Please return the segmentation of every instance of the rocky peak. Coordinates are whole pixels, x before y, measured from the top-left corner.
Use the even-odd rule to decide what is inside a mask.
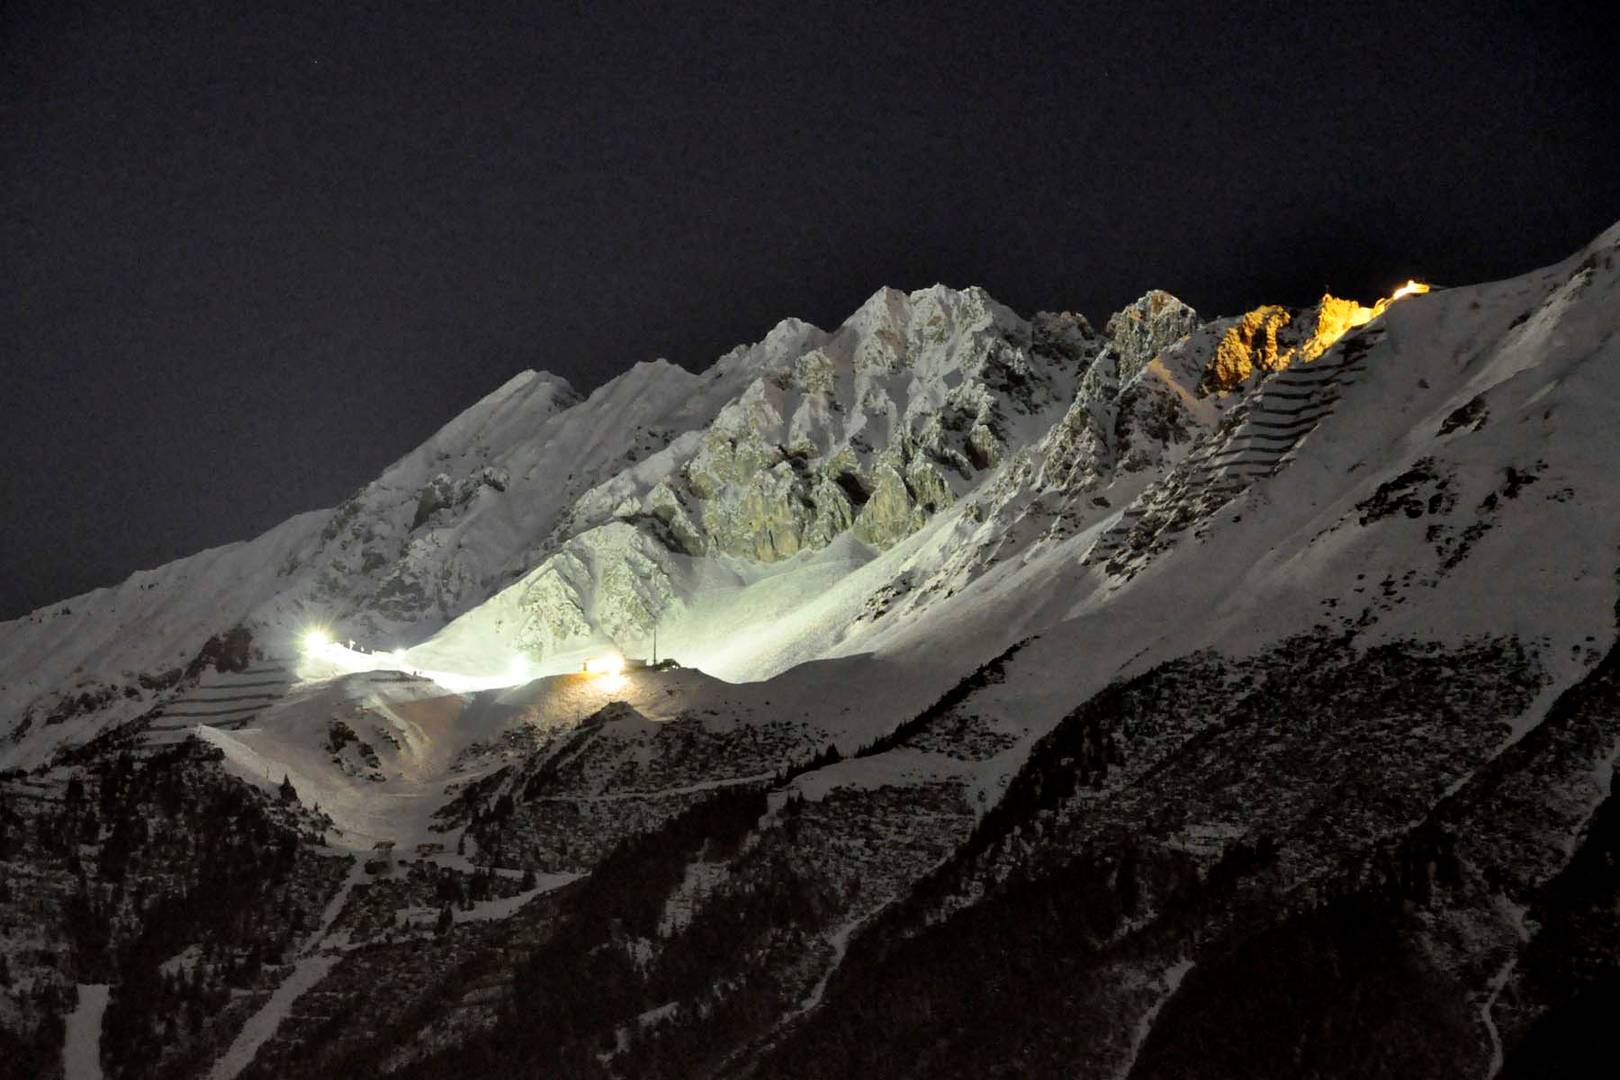
[[[959,290],[940,284],[908,293],[887,287],[878,290],[840,326],[829,351],[846,355],[857,372],[880,375],[911,371],[926,378],[942,376],[975,357],[970,344],[985,335],[1027,342],[1029,324],[977,286]]]
[[[1196,311],[1171,294],[1162,290],[1152,290],[1110,317],[1105,326],[1104,337],[1118,358],[1119,379],[1127,382],[1152,359],[1197,328],[1200,322]]]
[[[705,428],[673,443],[634,470],[624,471],[577,499],[550,555],[513,588],[525,649],[549,653],[596,632],[635,639],[680,600],[670,556],[736,556],[770,563],[826,547],[846,535],[881,551],[899,542],[975,487],[982,475],[1042,436],[1072,400],[1074,384],[1099,349],[1096,332],[1078,315],[1045,313],[1029,323],[977,288],[957,289],[936,285],[912,293],[880,289],[830,335],[798,322],[780,324],[760,346],[733,352],[717,365],[737,389]],[[632,581],[614,579],[611,568],[629,560],[639,568]]]
[[[708,380],[726,385],[741,385],[765,372],[780,369],[800,355],[823,344],[830,336],[828,332],[798,318],[787,318],[779,322],[758,342],[737,346],[722,356],[701,375]]]

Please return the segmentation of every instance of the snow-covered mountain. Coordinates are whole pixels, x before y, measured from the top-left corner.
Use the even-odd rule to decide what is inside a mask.
[[[0,787],[0,855],[63,905],[32,946],[4,938],[34,997],[0,988],[0,1029],[49,1057],[49,987],[117,982],[102,1028],[124,1075],[418,1075],[537,1066],[559,1075],[1367,1075],[1529,1074],[1579,1041],[1582,1016],[1620,998],[1613,867],[1620,569],[1620,225],[1562,263],[1504,282],[1205,319],[1165,292],[1151,292],[1095,329],[1076,315],[1019,316],[977,289],[882,290],[832,332],[790,320],[701,373],[644,363],[583,398],[551,376],[525,372],[467,411],[340,506],[0,625],[0,762],[27,768]],[[226,926],[146,903],[140,890],[187,896],[206,883],[151,841],[159,819],[227,847],[193,819],[236,778],[233,811],[292,854],[239,868],[283,902]],[[131,992],[180,963],[205,995],[244,990],[216,1009],[171,986],[144,1003]],[[652,657],[681,666],[580,672],[605,653]],[[30,818],[83,838],[77,854],[56,848]],[[1277,997],[1269,984],[1315,980],[1337,989]],[[142,1024],[192,1024],[160,1047]],[[1334,995],[1362,1002],[1347,1021]]]
[[[481,401],[332,511],[302,516],[254,541],[186,559],[0,625],[1,687],[11,762],[25,762],[152,708],[211,637],[244,626],[262,653],[292,658],[310,625],[382,652],[420,644],[447,622],[476,608],[465,624],[412,660],[429,661],[448,652],[476,673],[498,645],[501,673],[514,650],[534,661],[536,671],[569,670],[580,653],[611,643],[637,650],[661,621],[703,616],[708,601],[790,574],[795,586],[768,585],[774,605],[899,542],[978,483],[1004,456],[1042,434],[1070,400],[1074,383],[1100,344],[1082,318],[1044,315],[1028,323],[977,290],[934,288],[909,295],[883,289],[832,334],[788,319],[755,345],[737,348],[700,376],[662,362],[638,365],[583,399],[556,377],[526,371]],[[726,668],[729,676],[757,676],[815,657],[814,651]],[[828,567],[806,569],[809,555],[830,549]]]

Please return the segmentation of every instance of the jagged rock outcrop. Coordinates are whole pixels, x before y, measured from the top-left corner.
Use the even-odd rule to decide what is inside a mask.
[[[1297,360],[1308,362],[1317,359],[1350,331],[1368,324],[1399,298],[1429,292],[1429,286],[1410,281],[1390,297],[1382,298],[1370,307],[1326,292],[1316,306],[1303,312],[1268,304],[1246,313],[1225,329],[1206,383],[1215,392],[1230,392],[1247,382],[1251,377],[1281,370]]]
[[[1111,316],[1105,327],[1104,336],[1118,359],[1118,377],[1121,382],[1128,382],[1149,362],[1169,347],[1187,336],[1201,324],[1195,310],[1164,290],[1153,290]]]
[[[629,522],[615,521],[578,535],[512,589],[518,614],[514,640],[520,651],[537,658],[603,638],[638,646],[662,617],[673,613],[682,604],[670,552],[649,535]]]
[[[1186,391],[1176,387],[1174,377],[1142,375],[1162,354],[1186,341],[1200,323],[1194,310],[1166,292],[1154,290],[1110,318],[1104,335],[1105,347],[1088,369],[1067,412],[1042,441],[1042,483],[1077,492],[1089,491],[1106,481],[1114,466],[1141,467],[1150,460],[1151,451],[1132,436],[1139,434],[1159,444],[1186,440]]]
[[[1194,310],[1166,292],[1154,290],[1111,317],[1102,336],[1084,338],[1091,358],[1067,410],[1041,438],[1013,457],[992,483],[975,495],[969,513],[976,526],[975,536],[923,591],[950,591],[997,561],[1002,561],[1040,541],[1061,540],[1113,511],[1115,500],[1132,498],[1141,485],[1133,477],[1148,477],[1183,453],[1196,434],[1212,424],[1220,408],[1202,388],[1223,323],[1202,324]],[[1121,480],[1131,486],[1125,496],[1111,490]]]
[[[1293,323],[1293,312],[1276,305],[1265,305],[1246,313],[1224,332],[1207,377],[1207,386],[1215,392],[1228,392],[1241,386],[1257,373],[1266,373],[1279,370],[1292,362],[1298,346],[1296,333],[1288,333]]]
[[[690,554],[721,553],[771,562],[825,546],[846,529],[878,548],[890,546],[948,506],[1068,397],[1090,344],[1090,330],[1078,316],[1049,316],[1027,323],[977,289],[957,291],[938,286],[910,294],[884,289],[816,347],[768,366],[690,447],[673,448],[661,480],[643,492],[618,480],[582,500],[579,517],[652,515],[681,525],[676,538]]]
[[[845,534],[882,551],[914,533],[1043,432],[1072,403],[1075,381],[1097,353],[1097,336],[1081,316],[1045,314],[1026,322],[978,289],[954,290],[937,286],[909,294],[882,289],[834,333],[784,323],[772,336],[793,345],[756,355],[745,384],[704,429],[692,432],[580,496],[553,535],[554,549],[514,589],[524,615],[520,647],[547,655],[571,639],[644,637],[658,620],[680,609],[666,556],[735,557],[768,564],[825,548]],[[1144,301],[1142,320],[1129,331],[1130,347],[1139,348],[1182,324],[1176,304]],[[626,581],[659,581],[650,596],[596,576],[610,570]],[[637,568],[616,567],[608,552],[636,552]],[[740,376],[745,368],[729,358],[716,367]]]

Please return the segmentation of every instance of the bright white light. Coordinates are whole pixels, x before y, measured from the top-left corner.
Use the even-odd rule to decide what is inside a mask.
[[[404,649],[395,649],[389,655],[390,662],[398,665],[400,670],[404,670],[406,663],[406,653]]]
[[[622,656],[616,653],[611,653],[593,657],[585,662],[585,671],[591,674],[601,676],[618,675],[622,674],[625,664]]]
[[[529,662],[525,656],[517,656],[512,659],[510,666],[511,677],[518,682],[528,682]]]
[[[328,632],[324,628],[316,627],[308,630],[305,634],[303,640],[303,647],[306,652],[315,653],[322,652],[332,644],[332,640]]]
[[[591,658],[584,663],[584,671],[591,676],[595,688],[607,692],[616,691],[623,688],[627,681],[624,676],[625,661],[619,653],[610,653]]]

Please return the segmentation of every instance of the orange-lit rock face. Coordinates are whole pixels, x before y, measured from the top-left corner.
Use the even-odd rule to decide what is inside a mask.
[[[1392,303],[1409,296],[1430,292],[1429,285],[1410,280],[1388,297],[1378,301],[1370,308],[1353,301],[1341,299],[1325,293],[1320,306],[1316,331],[1301,351],[1306,361],[1312,360],[1321,355],[1351,329],[1366,324],[1383,313]]]
[[[1316,359],[1351,329],[1365,324],[1375,317],[1380,308],[1363,306],[1355,301],[1324,294],[1319,307],[1316,330],[1309,341],[1302,348],[1303,357],[1308,361]]]
[[[1277,334],[1291,323],[1291,315],[1284,309],[1274,305],[1266,305],[1249,312],[1235,325],[1229,328],[1219,345],[1209,375],[1210,384],[1218,391],[1228,391],[1245,382],[1256,370],[1274,371],[1287,366],[1298,356],[1306,363],[1322,355],[1346,333],[1375,319],[1397,300],[1429,292],[1430,286],[1410,280],[1391,295],[1370,307],[1325,293],[1318,308],[1315,328],[1311,335],[1298,349],[1279,346]]]
[[[1293,348],[1279,348],[1276,333],[1290,323],[1291,317],[1286,309],[1275,305],[1266,305],[1248,312],[1234,325],[1228,329],[1218,346],[1209,377],[1216,390],[1225,391],[1240,385],[1258,368],[1267,371],[1274,371],[1286,366],[1293,359]]]

